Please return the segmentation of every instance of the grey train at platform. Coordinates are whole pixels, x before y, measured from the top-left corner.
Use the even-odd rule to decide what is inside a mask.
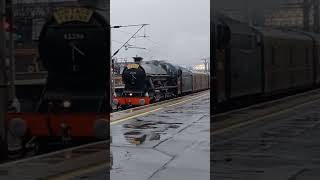
[[[211,86],[212,91],[211,100],[214,104],[214,110],[226,109],[235,104],[242,104],[265,100],[274,97],[282,96],[318,87],[320,80],[320,36],[315,34],[299,31],[250,26],[224,16],[217,14],[211,17],[211,55],[213,59],[212,67]]]

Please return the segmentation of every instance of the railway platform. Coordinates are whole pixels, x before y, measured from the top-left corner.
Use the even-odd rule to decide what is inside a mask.
[[[105,173],[108,165],[107,141],[104,141],[99,142],[63,150],[47,154],[37,156],[16,161],[0,164],[0,179],[3,180],[23,180],[56,179],[54,180],[63,179],[69,179],[69,177],[75,177],[80,172],[92,171],[94,168],[105,169]]]
[[[211,178],[218,180],[228,180],[232,179],[243,180],[265,180],[269,179],[278,180],[315,180],[320,178],[320,157],[319,153],[320,147],[320,90],[313,91],[279,100],[262,104],[239,110],[214,116],[211,131],[211,167]]]
[[[140,112],[141,116],[138,113],[134,118],[112,121],[111,128],[112,139],[111,150],[113,157],[113,165],[110,174],[110,179],[115,180],[131,179],[132,180],[153,180],[172,179],[179,180],[210,179],[210,163],[209,159],[210,151],[209,146],[210,142],[209,135],[210,128],[209,127],[210,122],[209,111],[210,100],[209,91],[192,96],[190,96],[174,102],[163,103],[146,112]]]

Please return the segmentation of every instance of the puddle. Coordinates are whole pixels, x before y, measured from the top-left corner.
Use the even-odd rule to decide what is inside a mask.
[[[136,131],[132,131],[124,133],[125,136],[136,135],[140,135],[143,133]]]
[[[165,118],[170,118],[170,116],[164,115],[156,115],[156,117]]]
[[[127,141],[132,144],[139,145],[144,143],[146,139],[147,134],[146,136],[144,133],[144,135],[136,137],[132,137],[126,136]]]
[[[160,140],[161,136],[160,134],[156,133],[152,133],[149,138],[150,141],[159,140]]]
[[[165,132],[169,129],[176,129],[180,127],[183,123],[172,122],[156,121],[145,121],[141,119],[139,119],[129,123],[128,124],[124,124],[123,127],[126,131],[123,134],[126,140],[127,141],[131,144],[139,145],[145,143],[146,139],[148,141],[156,141],[161,139],[161,135],[166,134]]]
[[[172,124],[167,127],[169,128],[176,129],[180,127],[180,126],[173,124]]]

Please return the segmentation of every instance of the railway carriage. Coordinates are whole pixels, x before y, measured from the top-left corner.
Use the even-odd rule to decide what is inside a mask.
[[[297,32],[282,30],[263,29],[259,29],[259,32],[262,36],[262,48],[263,52],[262,57],[264,61],[262,65],[264,74],[264,93],[273,94],[283,92],[287,92],[288,90],[311,87],[313,84],[313,55],[312,53],[313,43],[311,38],[301,33]]]
[[[235,103],[239,104],[244,103],[258,101],[262,99],[309,89],[318,86],[319,82],[319,36],[314,34],[290,30],[268,28],[256,27],[231,19],[220,14],[214,14],[211,23],[211,53],[214,60],[213,64],[212,100],[215,110],[221,109],[225,109]]]
[[[192,84],[193,88],[192,86],[192,92],[198,92],[205,89],[209,89],[210,86],[209,75],[208,73],[204,73],[193,71],[192,72],[192,78],[193,76]]]
[[[213,69],[213,92],[214,102],[217,104],[221,104],[229,101],[229,100],[247,96],[261,94],[262,92],[261,82],[262,76],[262,69],[261,64],[262,60],[260,55],[261,53],[261,46],[257,43],[258,37],[257,31],[253,28],[239,22],[227,18],[222,20],[218,18],[211,24],[213,32],[211,43],[215,45],[211,49],[215,53],[211,52],[214,58],[212,65],[214,65]]]
[[[312,69],[313,67],[313,74],[314,86],[319,86],[320,82],[320,35],[318,34],[308,32],[304,32],[302,33],[312,38],[313,42],[312,53],[312,60],[313,64]]]
[[[193,76],[192,72],[184,68],[180,67],[177,68],[179,68],[178,73],[179,71],[179,79],[181,87],[180,86],[181,94],[182,95],[183,95],[187,94],[192,93],[193,87]]]

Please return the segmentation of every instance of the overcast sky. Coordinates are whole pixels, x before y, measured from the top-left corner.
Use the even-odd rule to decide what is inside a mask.
[[[125,0],[111,0],[111,25],[151,24],[140,31],[139,34],[141,36],[145,34],[151,37],[145,38],[136,38],[131,40],[128,44],[148,49],[147,50],[135,49],[122,49],[116,57],[124,58],[126,57],[130,58],[137,55],[144,57],[147,61],[151,58],[156,59],[168,60],[175,64],[184,64],[189,65],[201,63],[201,58],[208,57],[210,56],[210,28],[210,0]],[[139,27],[129,27],[131,28],[112,29],[112,53],[116,51],[123,43],[129,39],[131,35],[137,31]]]

